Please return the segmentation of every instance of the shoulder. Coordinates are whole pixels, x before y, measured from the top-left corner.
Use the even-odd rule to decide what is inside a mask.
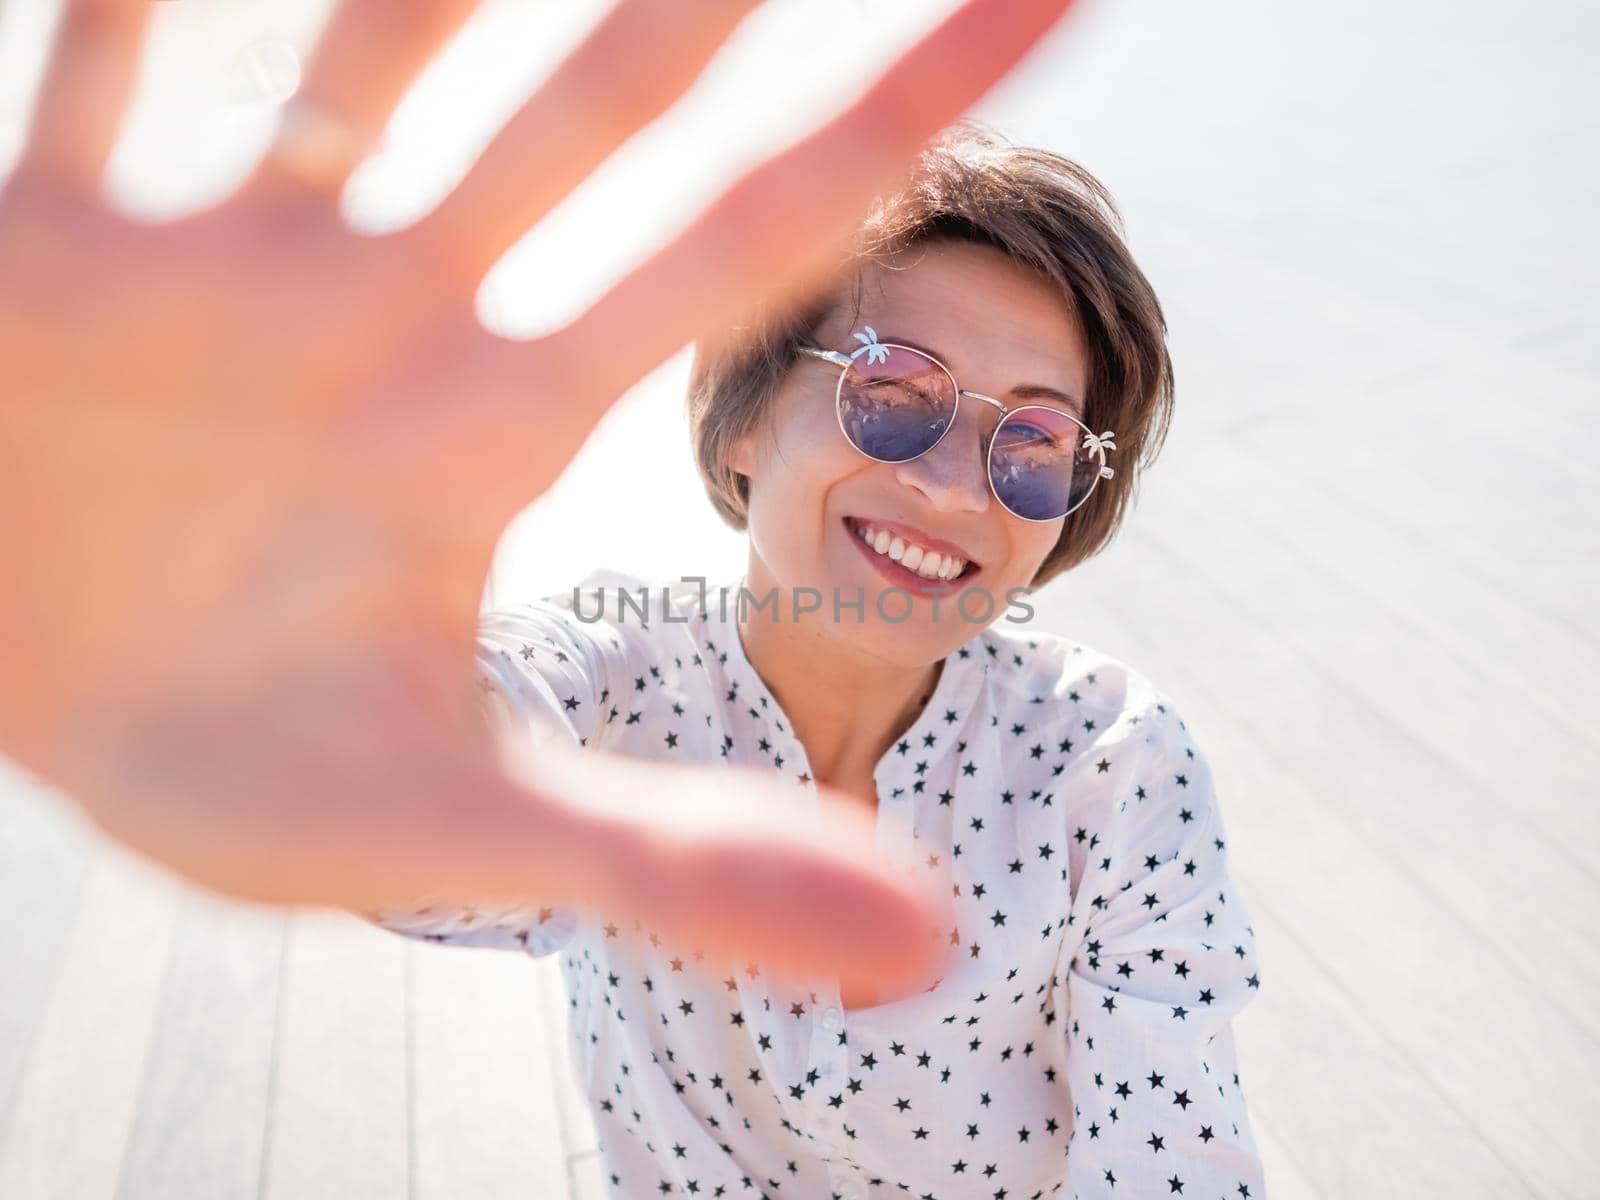
[[[689,608],[680,590],[637,574],[605,568],[593,571],[568,589],[481,614],[478,626],[478,661],[488,689],[507,699],[512,726],[523,724],[515,718],[529,714],[553,716],[579,744],[589,744],[624,710],[621,698],[653,680],[660,685],[674,663],[692,653]]]
[[[990,629],[976,642],[989,658],[989,687],[998,724],[1025,725],[1045,747],[1058,794],[1066,793],[1073,823],[1105,838],[1140,840],[1159,829],[1219,827],[1210,764],[1174,698],[1139,667],[1071,637],[1014,627]]]
[[[569,588],[483,614],[479,621],[480,643],[528,656],[527,644],[570,654],[577,652],[592,664],[659,657],[659,644],[667,630],[680,628],[694,610],[692,594],[686,595],[682,584],[656,580],[639,574],[608,568],[597,568]]]
[[[1100,649],[1066,635],[1011,625],[994,625],[974,642],[989,659],[988,674],[997,709],[1019,712],[1036,711],[1050,724],[1077,743],[1133,742],[1150,745],[1167,736],[1170,724],[1177,721],[1173,700],[1139,668]]]

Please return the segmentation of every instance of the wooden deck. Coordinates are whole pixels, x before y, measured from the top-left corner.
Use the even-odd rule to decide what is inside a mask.
[[[1214,764],[1235,870],[1258,935],[1263,989],[1237,1025],[1241,1073],[1273,1198],[1592,1197],[1600,1188],[1600,995],[1600,502],[1595,204],[1597,10],[1549,1],[1310,6],[1243,0],[1203,6],[1132,0],[1094,5],[983,113],[1017,138],[1074,153],[1111,186],[1168,312],[1179,381],[1179,419],[1119,544],[1042,594],[1038,625],[1120,655],[1169,691]],[[599,1197],[592,1129],[567,1076],[563,999],[554,966],[502,952],[428,947],[337,915],[254,910],[213,900],[99,842],[59,800],[0,776],[0,1196],[8,1200]],[[512,531],[499,586],[503,600],[564,586],[589,564],[695,574],[730,566],[730,545],[699,497],[686,451],[649,513],[620,513],[603,546],[554,541],[563,512],[609,512],[602,475],[577,463],[561,494]],[[622,403],[671,438],[683,373],[665,370]],[[588,459],[639,451],[638,425],[627,438],[601,430]],[[670,540],[654,522],[686,512],[705,523]]]
[[[0,960],[6,964],[0,1014],[0,1195],[8,1198],[175,1197],[362,1200],[601,1197],[592,1129],[570,1079],[564,1035],[564,999],[553,961],[494,951],[446,948],[400,938],[343,913],[283,912],[227,903],[171,879],[97,837],[59,801],[8,780],[0,824]]]

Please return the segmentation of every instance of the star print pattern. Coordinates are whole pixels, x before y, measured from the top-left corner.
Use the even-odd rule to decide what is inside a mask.
[[[394,932],[435,941],[561,955],[575,1066],[587,1090],[611,1195],[1033,1200],[1171,1196],[1260,1200],[1266,1189],[1242,1089],[1231,1022],[1261,988],[1253,929],[1227,865],[1227,843],[1210,767],[1169,698],[1131,667],[1069,639],[997,621],[948,656],[930,701],[877,765],[879,849],[949,889],[957,907],[941,978],[924,992],[846,1011],[835,978],[780,985],[755,963],[715,964],[695,947],[675,946],[646,926],[569,905],[473,905],[441,900],[362,914]],[[507,732],[530,730],[637,758],[760,766],[795,779],[797,812],[816,792],[803,746],[741,647],[735,610],[741,579],[704,592],[602,570],[570,592],[482,618],[479,651],[486,703]]]

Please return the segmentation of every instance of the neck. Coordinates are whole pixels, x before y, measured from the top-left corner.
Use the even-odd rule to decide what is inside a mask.
[[[770,607],[737,620],[736,598],[730,602],[746,657],[791,721],[794,735],[804,748],[813,774],[822,783],[847,784],[870,779],[880,758],[914,724],[936,688],[945,662],[907,668],[865,655],[845,644],[826,607],[795,619],[785,589],[758,581],[753,572],[745,583],[755,597],[764,598],[774,587],[779,598],[776,621]]]

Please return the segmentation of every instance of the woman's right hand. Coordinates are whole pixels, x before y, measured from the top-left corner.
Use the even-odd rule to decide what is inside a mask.
[[[227,202],[181,222],[141,225],[104,206],[99,185],[133,82],[150,0],[70,0],[21,164],[0,195],[0,529],[8,582],[0,592],[0,750],[74,798],[107,833],[211,888],[260,901],[374,907],[440,891],[475,898],[584,898],[708,950],[887,986],[928,969],[930,901],[873,864],[871,818],[839,799],[815,834],[777,826],[776,780],[748,772],[660,767],[575,750],[503,762],[478,711],[472,657],[482,584],[503,525],[558,476],[613,399],[688,341],[724,326],[753,304],[814,284],[836,260],[873,196],[892,185],[923,141],[973,103],[1060,15],[1068,0],[972,0],[912,48],[849,110],[740,178],[700,219],[565,328],[531,343],[495,339],[474,320],[473,296],[488,266],[607,156],[683,91],[755,0],[623,0],[512,120],[450,197],[418,224],[384,237],[354,235],[338,216],[339,190],[416,74],[474,7],[472,0],[345,0],[330,23],[297,104],[310,115]]]

